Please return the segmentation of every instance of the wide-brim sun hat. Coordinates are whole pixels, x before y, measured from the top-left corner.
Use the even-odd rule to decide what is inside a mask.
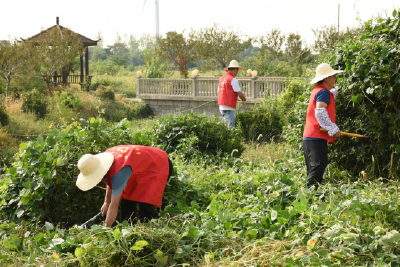
[[[342,73],[344,71],[340,70],[334,70],[330,65],[326,63],[321,63],[323,64],[318,65],[316,69],[316,75],[312,80],[310,83],[310,84],[314,84],[330,76],[334,75],[338,73]]]
[[[80,171],[80,173],[77,178],[76,185],[80,190],[85,191],[89,190],[98,184],[103,178],[106,174],[110,168],[114,160],[114,156],[108,152],[104,152],[96,155],[88,154],[83,155],[79,160],[77,165]]]
[[[244,68],[239,66],[239,64],[236,60],[232,60],[229,65],[228,67],[224,68],[224,70],[228,70],[230,68],[238,68],[240,70],[244,70]]]

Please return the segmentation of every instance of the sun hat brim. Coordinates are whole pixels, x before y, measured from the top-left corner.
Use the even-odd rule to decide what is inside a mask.
[[[225,68],[224,69],[224,70],[228,70],[230,68],[238,68],[240,70],[244,70],[244,67],[227,67]]]
[[[111,153],[107,152],[106,152],[94,155],[94,157],[98,158],[100,163],[95,170],[93,170],[90,174],[86,175],[80,173],[77,178],[76,185],[80,190],[85,191],[92,189],[95,186],[101,181],[106,174],[110,168],[114,160],[114,156]]]
[[[341,73],[344,71],[342,70],[332,70],[332,71],[323,75],[317,76],[312,79],[310,83],[310,84],[314,84],[322,80],[323,80],[323,79],[336,74]]]

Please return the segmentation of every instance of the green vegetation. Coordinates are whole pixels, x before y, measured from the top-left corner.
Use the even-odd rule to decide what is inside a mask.
[[[362,28],[337,37],[331,29],[315,30],[327,45],[320,41],[312,48],[331,52],[320,56],[317,62],[326,61],[345,70],[344,75],[338,75],[337,85],[340,93],[336,103],[339,127],[343,130],[371,135],[372,140],[341,137],[330,149],[331,164],[327,168],[323,183],[316,192],[305,188],[306,170],[300,145],[306,109],[312,87],[305,79],[289,79],[285,92],[276,99],[265,99],[252,111],[238,113],[239,129],[231,129],[218,119],[192,113],[168,115],[162,118],[152,118],[152,111],[142,103],[122,98],[120,94],[136,96],[135,72],[143,59],[145,77],[177,77],[184,73],[173,72],[150,36],[126,41],[121,38],[109,49],[93,48],[91,67],[97,72],[90,88],[96,92],[84,92],[76,87],[66,88],[54,87],[19,73],[8,83],[6,79],[0,82],[0,92],[9,93],[9,102],[1,101],[0,154],[0,266],[326,266],[400,266],[400,206],[398,173],[400,146],[398,130],[399,120],[398,36],[399,14],[395,11],[392,18],[371,20]],[[160,147],[168,152],[175,165],[174,173],[167,185],[158,219],[133,225],[121,221],[114,228],[106,228],[100,218],[83,228],[78,226],[99,212],[104,196],[104,188],[102,184],[87,192],[79,191],[75,185],[78,158],[86,153],[98,153],[116,144],[140,144]],[[259,47],[238,42],[244,47],[237,53],[250,68],[257,66],[260,75],[265,74],[309,77],[306,68],[316,58],[296,34],[282,35],[279,30],[273,30],[267,37],[258,39]],[[198,57],[199,61],[185,63],[185,70],[191,67],[205,67],[224,63],[213,57]],[[180,42],[186,41],[184,34],[171,34]],[[220,76],[223,70],[208,70],[207,74]]]
[[[337,54],[329,59],[332,64],[346,71],[338,81],[340,92],[337,107],[338,120],[343,130],[364,134],[372,137],[371,140],[357,140],[357,146],[350,146],[350,140],[344,138],[336,147],[335,152],[330,154],[337,165],[352,171],[353,175],[357,175],[363,171],[375,176],[399,179],[400,167],[400,112],[400,83],[399,68],[400,52],[398,48],[400,44],[400,38],[398,34],[400,22],[400,15],[394,10],[393,18],[379,19],[375,22],[371,20],[366,23],[365,30],[359,39],[349,40],[337,48]]]

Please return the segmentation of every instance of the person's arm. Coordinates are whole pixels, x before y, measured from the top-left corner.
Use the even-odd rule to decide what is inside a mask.
[[[103,218],[106,215],[109,208],[109,206],[111,202],[111,195],[112,191],[110,187],[107,184],[106,189],[106,193],[104,203],[102,207],[101,206],[101,211]]]
[[[245,96],[241,90],[240,87],[238,80],[235,78],[234,77],[231,81],[231,84],[234,91],[235,92],[237,93],[239,97],[242,101],[246,101],[246,97]]]
[[[242,101],[246,101],[246,98],[244,94],[240,91],[241,92],[237,92],[239,97]]]
[[[331,120],[326,109],[327,105],[327,103],[323,102],[316,102],[315,116],[318,122],[322,128],[328,131],[328,136],[340,137],[341,133],[337,125],[331,121]]]
[[[113,223],[114,223],[118,213],[118,209],[121,196],[121,194],[118,195],[113,197],[111,197],[111,202],[107,213],[106,222],[107,227],[111,227]]]
[[[338,90],[334,88],[333,87],[330,91],[334,96],[334,98],[335,100],[338,94]]]

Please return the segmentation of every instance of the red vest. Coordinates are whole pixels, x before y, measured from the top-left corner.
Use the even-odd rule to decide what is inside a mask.
[[[238,95],[233,89],[233,88],[231,84],[231,80],[235,77],[228,71],[226,74],[219,79],[219,90],[218,101],[218,105],[225,105],[234,108],[236,108],[237,101]]]
[[[326,88],[321,85],[317,85],[311,92],[310,98],[307,110],[306,123],[305,128],[303,133],[303,137],[318,138],[326,139],[330,143],[334,143],[334,137],[328,135],[328,132],[319,130],[321,127],[318,122],[315,116],[316,102],[316,94],[321,90]],[[335,123],[336,121],[335,104],[335,100],[333,94],[328,90],[330,93],[330,102],[326,108],[329,116],[332,122]]]
[[[105,151],[114,154],[114,161],[107,174],[108,179],[105,183],[112,189],[112,179],[122,167],[129,165],[132,169],[132,173],[122,194],[122,198],[133,201],[146,203],[157,206],[161,206],[162,196],[164,192],[169,173],[169,163],[167,153],[157,148],[137,145],[122,145],[110,148]]]

